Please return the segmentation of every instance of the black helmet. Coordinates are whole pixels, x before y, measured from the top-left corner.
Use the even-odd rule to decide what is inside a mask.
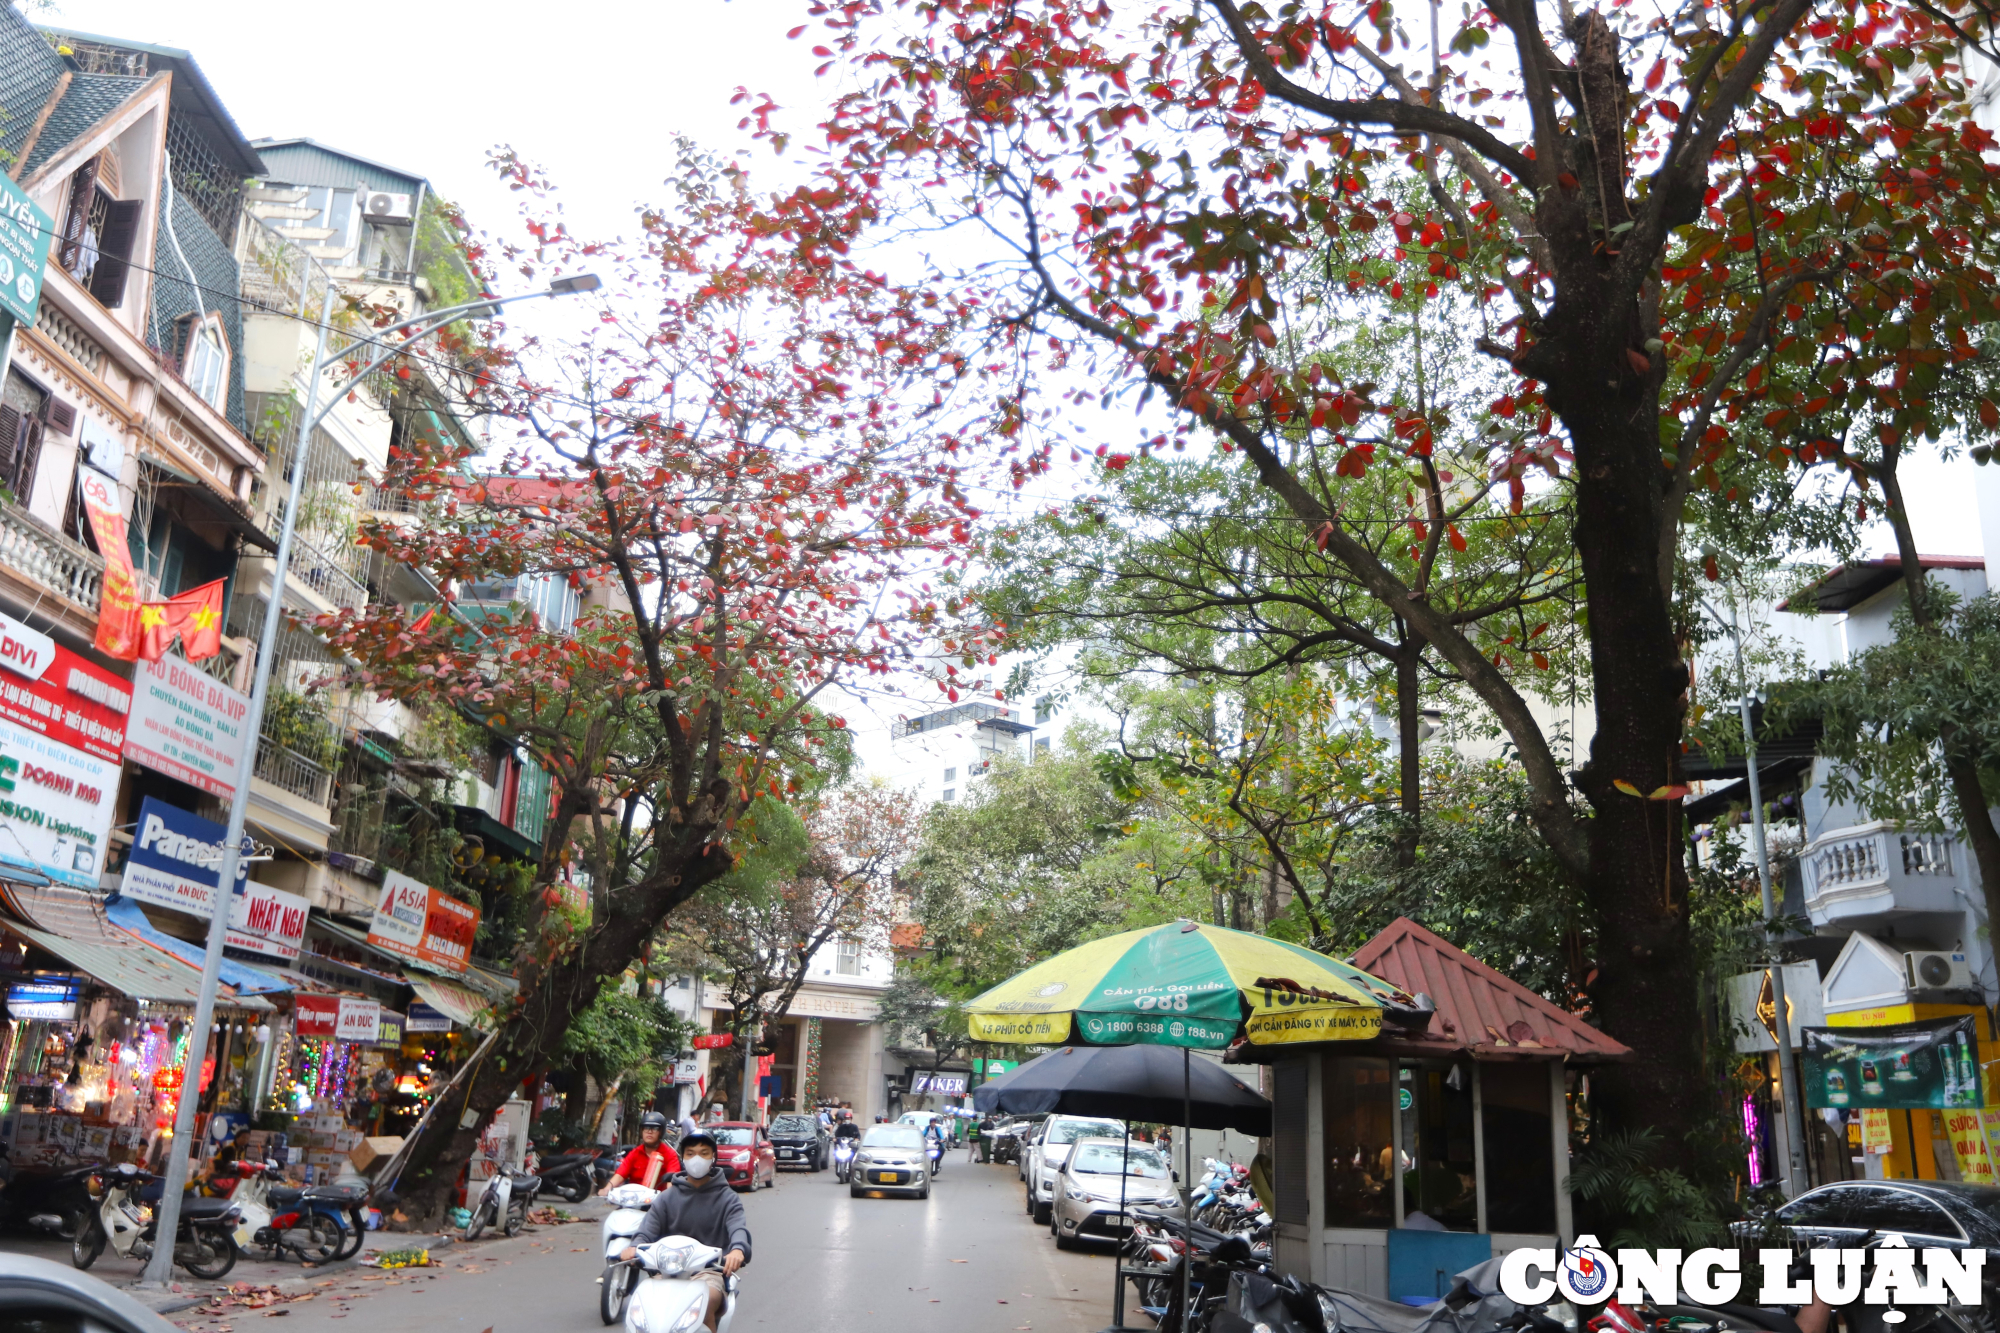
[[[664,1136],[669,1122],[665,1115],[656,1111],[649,1111],[642,1116],[640,1123],[641,1132],[648,1128],[659,1130]]]
[[[706,1145],[712,1153],[717,1149],[717,1143],[713,1136],[702,1130],[698,1129],[682,1138],[679,1147],[683,1153],[695,1146]]]

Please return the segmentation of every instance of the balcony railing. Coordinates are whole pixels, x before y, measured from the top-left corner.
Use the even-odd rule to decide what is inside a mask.
[[[105,349],[50,302],[45,302],[40,306],[35,327],[36,331],[67,353],[93,375],[98,374],[106,355]]]
[[[1906,830],[1885,821],[1829,831],[1806,848],[1802,861],[1805,905],[1816,925],[1880,913],[1954,910],[1969,886],[1959,882],[1963,872],[1952,835]]]
[[[1886,879],[1883,835],[1878,832],[1835,842],[1814,851],[1811,861],[1815,886],[1821,890],[1884,883]]]
[[[335,606],[347,608],[359,608],[369,602],[369,593],[365,583],[339,561],[304,538],[294,536],[298,551],[293,560],[291,573]]]
[[[258,777],[317,806],[330,807],[333,775],[329,770],[265,737],[260,737],[254,774]]]
[[[81,545],[37,523],[12,506],[0,505],[0,563],[6,564],[49,591],[94,614],[99,606],[104,565],[101,558]]]

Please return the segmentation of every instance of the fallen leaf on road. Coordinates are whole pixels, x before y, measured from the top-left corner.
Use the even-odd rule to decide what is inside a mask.
[[[965,1259],[951,1259],[950,1262],[957,1263],[968,1263],[969,1261]]]
[[[285,1316],[290,1313],[288,1309],[282,1308],[265,1311],[265,1317],[272,1317]]]
[[[997,1303],[1005,1304],[1010,1302],[1003,1298],[997,1298]]]

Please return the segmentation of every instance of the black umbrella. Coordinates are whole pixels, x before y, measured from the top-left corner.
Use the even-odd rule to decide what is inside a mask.
[[[978,1087],[973,1094],[977,1109],[1020,1115],[1072,1114],[1237,1131],[1254,1137],[1271,1134],[1271,1102],[1211,1060],[1186,1062],[1185,1053],[1177,1048],[1147,1045],[1109,1047],[1075,1046],[1062,1048],[1028,1062]]]

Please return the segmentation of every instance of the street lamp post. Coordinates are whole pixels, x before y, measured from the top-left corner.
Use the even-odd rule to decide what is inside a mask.
[[[200,1068],[205,1059],[247,813],[248,800],[267,700],[289,562],[314,428],[340,402],[337,394],[323,407],[318,406],[320,379],[334,363],[352,355],[352,345],[330,356],[326,351],[334,292],[329,282],[318,325],[317,341],[293,457],[293,482],[286,501],[264,621],[258,647],[249,710],[244,720],[243,754],[232,799],[174,1128],[168,1147],[166,1175],[156,1218],[154,1247],[141,1281],[162,1288],[170,1282],[179,1215],[190,1169]],[[601,286],[594,274],[555,279],[547,290],[461,304],[399,322],[357,342],[383,350],[352,379],[358,381],[445,325],[519,301],[588,292]],[[406,336],[396,344],[384,344],[383,338],[408,329]]]
[[[1775,1013],[1773,1028],[1779,1059],[1786,1155],[1786,1194],[1795,1195],[1807,1186],[1803,1117],[1805,1112],[1795,1054],[1790,1041],[1791,1031],[1783,960],[1777,947],[1778,920],[1769,864],[1750,684],[1745,664],[1740,627],[1732,600],[1727,625],[1743,690],[1739,698],[1739,712],[1744,735],[1749,801],[1752,814],[1754,857],[1759,877],[1766,942],[1766,959]],[[1723,624],[1722,617],[1703,599],[1703,606],[1718,624]]]

